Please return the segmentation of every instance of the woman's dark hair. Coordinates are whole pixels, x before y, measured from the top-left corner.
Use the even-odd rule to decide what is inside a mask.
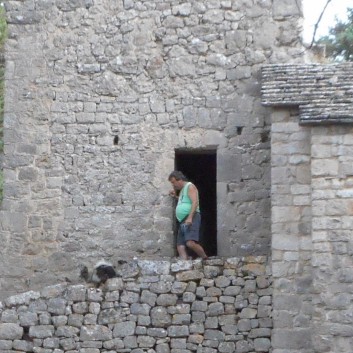
[[[177,180],[182,180],[187,181],[187,179],[184,174],[180,171],[174,171],[169,175],[168,179],[169,181],[173,178],[175,178]]]

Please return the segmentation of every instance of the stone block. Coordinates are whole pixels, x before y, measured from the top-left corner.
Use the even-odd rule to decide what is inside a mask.
[[[215,286],[220,288],[224,288],[229,286],[231,284],[231,280],[228,277],[224,276],[220,276],[215,279]]]
[[[143,275],[154,275],[165,274],[169,274],[170,269],[170,265],[171,266],[169,261],[155,261],[143,260],[139,260],[138,262],[138,266],[139,266]]]
[[[191,315],[189,314],[174,314],[172,318],[172,324],[175,325],[186,325],[190,324],[191,320]]]
[[[218,153],[217,156],[217,182],[239,182],[242,176],[241,169],[241,156],[237,154]]]
[[[141,299],[140,299],[142,303],[145,303],[151,306],[154,306],[157,298],[157,294],[155,293],[153,293],[147,290],[143,290],[141,294]]]
[[[332,176],[336,176],[338,175],[339,167],[339,161],[334,159],[319,159],[315,160],[312,160],[311,167],[311,172],[314,177],[323,176],[327,176],[325,177]]]
[[[169,344],[165,343],[159,343],[161,344],[157,344],[155,349],[156,351],[156,353],[170,353],[170,351]]]
[[[11,351],[13,346],[13,342],[10,340],[0,340],[0,351],[5,352]]]
[[[82,353],[100,353],[100,350],[97,348],[81,348],[79,352]],[[48,352],[37,352],[40,353],[50,353]]]
[[[54,334],[55,329],[54,326],[50,325],[39,325],[35,326],[31,326],[29,330],[29,335],[30,337],[44,339],[42,338],[52,337]]]
[[[171,283],[162,281],[159,282],[150,284],[150,291],[153,293],[161,294],[170,292],[171,290]],[[177,275],[178,277],[178,274]]]
[[[67,324],[68,319],[66,315],[59,315],[57,316],[53,316],[52,318],[52,322],[55,327],[58,327],[63,326]]]
[[[339,282],[344,283],[353,283],[353,269],[349,268],[345,268],[347,269],[340,269],[338,272],[338,276]]]
[[[178,299],[177,295],[175,294],[160,294],[157,299],[156,302],[157,305],[164,306],[172,306],[176,304]]]
[[[301,211],[300,207],[281,207],[276,206],[272,207],[272,219],[273,223],[280,223],[295,222],[300,220],[301,214],[300,210]]]
[[[61,338],[61,337],[70,338],[74,338],[79,334],[80,330],[78,327],[68,326],[61,326],[57,328],[55,332],[55,335]]]
[[[269,352],[271,347],[271,343],[270,339],[266,338],[255,338],[254,341],[254,348],[256,352]]]
[[[139,347],[144,348],[151,348],[155,345],[156,341],[156,339],[152,337],[148,336],[144,336],[141,335],[137,336],[137,342]]]
[[[52,349],[59,348],[59,338],[53,337],[51,338],[47,338],[43,340],[43,347],[46,348],[50,348]]]
[[[251,338],[268,337],[272,336],[271,335],[271,329],[267,328],[253,328],[255,329],[251,329],[251,330],[248,337]]]
[[[218,317],[210,317],[206,318],[205,324],[205,328],[208,329],[217,329],[218,327]]]
[[[106,288],[110,291],[115,290],[121,290],[125,287],[124,286],[122,278],[111,278],[110,280],[109,278],[105,284]]]
[[[221,288],[215,287],[208,287],[206,291],[206,295],[210,297],[218,297],[222,295],[222,293],[223,293]]]
[[[190,304],[186,303],[181,303],[183,304],[178,304],[174,306],[168,308],[168,313],[173,314],[189,314],[190,312]]]
[[[38,171],[36,168],[30,167],[23,167],[19,169],[18,179],[22,181],[29,181],[34,182],[37,180],[38,176]]]
[[[192,261],[180,261],[180,260],[171,264],[171,270],[172,272],[176,272],[188,270],[192,270],[193,266],[193,265]]]
[[[217,303],[211,303],[209,304],[207,312],[206,311],[207,316],[211,317],[214,316],[218,316],[224,314],[225,310],[224,309],[224,304],[219,302],[215,302]]]
[[[225,268],[233,269],[237,269],[241,259],[236,257],[230,257],[232,258],[227,258],[225,262]]]
[[[139,300],[139,294],[134,292],[124,290],[121,295],[121,302],[129,304],[137,303]]]
[[[26,223],[26,218],[25,213],[19,212],[10,212],[4,211],[2,214],[2,230],[6,231],[6,230],[10,231],[14,233],[21,233],[25,231],[27,227]],[[6,193],[6,189],[5,187],[4,193]]]
[[[300,310],[302,303],[302,299],[294,294],[278,294],[273,297],[273,309],[276,310],[284,310],[289,311],[293,313],[298,313]]]
[[[79,303],[75,303],[72,305],[72,309],[74,313],[83,314],[89,313],[88,312],[88,303],[86,302],[77,302]]]
[[[127,321],[125,322],[121,322],[117,323],[114,325],[113,336],[114,338],[119,337],[117,338],[124,337],[134,335],[136,326],[136,323],[131,321]]]
[[[72,301],[81,302],[86,300],[86,287],[82,285],[75,285],[77,286],[72,286],[68,287],[66,295],[67,299],[67,300]]]
[[[146,304],[133,303],[132,305],[131,303],[130,310],[131,314],[136,315],[149,315],[150,309],[151,309],[150,305]]]
[[[32,352],[33,350],[33,343],[29,341],[25,340],[14,340],[13,343],[13,349],[15,350],[27,352]]]
[[[176,276],[177,280],[182,282],[185,281],[190,281],[199,280],[203,278],[204,276],[205,275],[201,272],[197,270],[189,270],[191,271],[178,272]]]
[[[215,341],[222,342],[225,340],[225,336],[224,332],[223,332],[219,330],[210,329],[206,329],[204,333],[204,339],[209,340]]]
[[[18,325],[19,324],[13,323],[0,323],[0,340],[12,340],[21,339],[23,334],[23,328]]]
[[[272,346],[277,349],[292,350],[296,350],[300,351],[304,349],[308,349],[308,350],[312,349],[312,333],[310,329],[306,328],[302,329],[303,328],[294,328],[292,329],[273,329],[272,334]]]
[[[93,302],[101,302],[103,299],[103,293],[101,289],[95,288],[89,288],[87,291],[87,297],[88,301]],[[107,286],[107,283],[106,284]]]
[[[204,312],[207,311],[208,307],[208,306],[207,302],[201,301],[194,301],[191,306],[191,310],[194,311],[200,311]]]
[[[152,325],[156,327],[167,327],[171,324],[172,320],[171,316],[168,312],[168,310],[164,307],[155,307],[151,309],[151,317]]]
[[[230,353],[235,352],[235,343],[233,342],[221,342],[218,348],[218,351],[222,353]]]
[[[227,325],[229,324],[222,326],[221,330],[227,335],[233,335],[238,332],[238,328],[237,325]]]
[[[98,316],[98,322],[100,325],[113,324],[119,322],[120,319],[122,314],[122,309],[120,308],[109,308],[101,310]]]
[[[205,329],[205,328],[202,322],[193,322],[195,323],[191,323],[191,325],[189,325],[190,334],[203,334]],[[204,323],[204,320],[203,321]]]
[[[170,345],[172,349],[173,352],[175,349],[179,350],[186,349],[186,338],[174,338],[170,340]]]
[[[182,326],[169,326],[167,330],[168,330],[168,336],[171,337],[188,337],[189,335],[189,327],[185,325],[180,325]]]
[[[301,12],[301,9],[295,1],[296,0],[285,0],[283,1],[279,0],[275,0],[273,3],[273,16],[276,18],[281,18],[291,16],[300,16]]]
[[[124,348],[125,347],[125,343],[121,339],[117,338],[103,342],[103,347],[106,349],[112,349],[119,350]],[[128,348],[131,343],[131,345],[132,347],[129,348],[135,348],[137,347],[136,338],[133,336],[127,336],[126,339],[131,338],[135,338],[135,343],[134,345],[131,341],[127,340],[126,345]]]
[[[245,308],[240,312],[239,317],[243,319],[248,319],[255,318],[257,314],[257,309],[251,308]]]
[[[183,302],[186,303],[192,303],[196,300],[196,296],[195,293],[187,292],[186,291],[183,295]]]
[[[243,353],[249,352],[251,351],[251,347],[250,342],[249,342],[245,340],[240,340],[236,342],[236,352]]]

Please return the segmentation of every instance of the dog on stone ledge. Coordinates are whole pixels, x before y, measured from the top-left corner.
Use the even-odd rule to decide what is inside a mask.
[[[117,277],[117,273],[112,264],[104,260],[101,260],[95,264],[91,273],[90,272],[87,267],[88,266],[82,266],[80,273],[80,277],[86,281],[88,283],[93,283],[98,287],[103,284],[109,279],[112,278]],[[118,264],[123,264],[127,262],[119,259]]]

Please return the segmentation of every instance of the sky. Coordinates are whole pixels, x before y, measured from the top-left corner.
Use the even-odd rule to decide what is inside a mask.
[[[330,4],[327,7],[317,30],[315,39],[317,39],[323,35],[328,34],[328,28],[333,26],[335,22],[335,16],[342,20],[346,20],[347,18],[346,11],[347,7],[353,7],[353,0],[331,0]],[[304,32],[303,34],[305,42],[310,43],[312,39],[315,24],[316,24],[321,13],[324,7],[328,0],[302,0],[303,5],[304,17]]]

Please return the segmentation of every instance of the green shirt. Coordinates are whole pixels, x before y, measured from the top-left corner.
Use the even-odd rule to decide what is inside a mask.
[[[180,192],[178,202],[176,209],[176,217],[180,223],[182,221],[189,215],[192,208],[192,201],[190,198],[188,194],[189,186],[193,183],[189,182],[184,185],[184,186]],[[199,206],[198,206],[196,210],[198,212],[200,211]]]

